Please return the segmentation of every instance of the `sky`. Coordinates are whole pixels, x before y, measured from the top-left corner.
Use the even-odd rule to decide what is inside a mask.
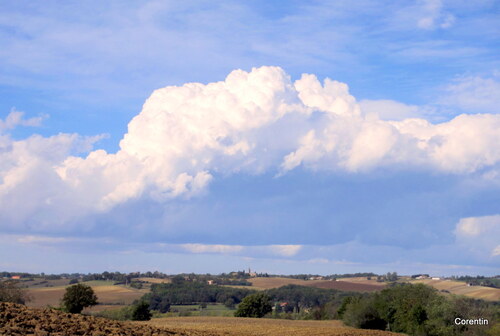
[[[217,273],[246,269],[275,274],[327,274],[361,272],[446,275],[496,275],[500,266],[500,1],[485,0],[349,1],[43,1],[1,1],[0,6],[0,270],[55,273],[65,272],[142,271]]]

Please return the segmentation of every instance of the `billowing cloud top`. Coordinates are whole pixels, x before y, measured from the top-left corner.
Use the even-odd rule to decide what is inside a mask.
[[[500,159],[500,114],[460,115],[442,124],[433,124],[424,119],[416,118],[394,120],[380,119],[377,113],[366,113],[349,92],[347,84],[327,79],[322,83],[313,75],[304,75],[294,82],[280,67],[260,67],[248,72],[237,70],[230,73],[224,81],[206,84],[190,83],[179,87],[171,86],[156,90],[146,101],[141,112],[129,124],[117,153],[108,153],[103,150],[92,151],[85,157],[73,156],[75,149],[86,149],[98,139],[62,134],[48,138],[33,136],[25,140],[15,141],[5,134],[0,134],[0,204],[2,222],[11,225],[29,220],[41,223],[64,223],[84,214],[106,211],[123,202],[144,197],[162,201],[177,197],[189,197],[204,191],[215,174],[233,174],[237,172],[255,174],[270,171],[280,175],[301,166],[305,169],[361,173],[377,168],[434,170],[442,173],[463,174],[478,173],[497,179]],[[11,125],[10,119],[0,125]],[[22,206],[24,211],[15,211]]]

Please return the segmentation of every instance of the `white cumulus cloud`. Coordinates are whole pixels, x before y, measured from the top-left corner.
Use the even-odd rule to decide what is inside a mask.
[[[500,215],[493,215],[489,216],[462,218],[456,226],[455,233],[458,244],[472,253],[486,257],[496,257],[500,255],[500,248],[499,244],[500,240]]]
[[[447,122],[436,124],[415,116],[390,118],[391,113],[364,113],[363,108],[350,93],[347,84],[328,79],[322,83],[313,75],[306,74],[294,82],[280,67],[259,67],[249,71],[235,70],[223,81],[206,84],[194,83],[157,89],[146,101],[141,112],[132,119],[116,153],[94,150],[85,157],[75,156],[75,152],[88,151],[99,137],[85,138],[74,135],[62,134],[47,138],[35,136],[16,142],[7,135],[0,136],[0,207],[3,223],[20,223],[29,220],[36,224],[64,223],[84,214],[104,212],[119,204],[144,197],[163,202],[178,197],[188,198],[203,193],[216,173],[224,175],[240,172],[254,174],[270,171],[282,174],[299,166],[314,170],[363,172],[382,167],[415,167],[447,173],[464,174],[497,169],[500,162],[500,115],[490,114],[460,115]],[[299,248],[287,246],[276,250],[293,255]],[[3,121],[3,125],[19,124],[19,114],[15,114],[12,121]],[[378,110],[386,105],[390,110],[397,103],[377,105]]]

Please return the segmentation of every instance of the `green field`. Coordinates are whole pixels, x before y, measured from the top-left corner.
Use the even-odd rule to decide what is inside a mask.
[[[114,285],[115,281],[113,280],[94,280],[90,281],[80,282],[83,284],[85,284],[92,287],[103,286],[110,286]]]
[[[174,317],[197,316],[210,316],[229,317],[233,316],[236,309],[231,309],[222,304],[207,304],[205,308],[201,308],[200,305],[172,305],[169,312],[164,314],[155,314],[154,317]]]

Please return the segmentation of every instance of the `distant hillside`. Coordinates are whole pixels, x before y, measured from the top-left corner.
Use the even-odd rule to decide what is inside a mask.
[[[351,291],[366,292],[377,291],[385,288],[385,284],[377,282],[374,280],[369,280],[357,278],[350,278],[340,279],[336,281],[332,280],[302,280],[290,278],[278,277],[258,277],[249,279],[247,280],[253,284],[251,288],[260,289],[266,289],[277,288],[291,284],[312,287],[328,289],[335,289],[345,291]]]
[[[500,301],[500,289],[496,288],[480,286],[470,286],[464,282],[449,280],[442,280],[422,279],[420,280],[413,280],[409,282],[414,283],[422,283],[433,287],[443,292],[448,292],[452,294],[462,295],[473,298],[486,300],[491,301]]]

